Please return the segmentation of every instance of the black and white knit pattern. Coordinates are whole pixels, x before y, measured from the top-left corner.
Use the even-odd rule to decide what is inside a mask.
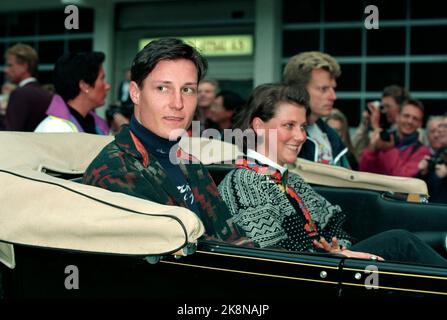
[[[314,247],[310,238],[304,228],[305,219],[302,212],[297,212],[285,194],[281,192],[278,185],[267,176],[244,168],[240,168],[232,171],[226,176],[219,186],[219,191],[234,218],[234,222],[260,247],[278,247],[293,251],[313,251]],[[293,173],[289,173],[288,183],[301,198],[308,209],[318,229],[320,235],[324,237],[330,242],[333,236],[337,236],[340,245],[349,247],[351,243],[350,238],[342,228],[345,217],[339,206],[331,205],[328,201],[318,194],[300,177]]]

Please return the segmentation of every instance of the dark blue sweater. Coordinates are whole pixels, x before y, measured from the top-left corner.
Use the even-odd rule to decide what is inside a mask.
[[[178,141],[171,141],[158,136],[146,128],[137,121],[133,115],[130,122],[130,129],[141,142],[148,152],[158,160],[158,161],[165,170],[167,175],[171,181],[176,187],[190,210],[199,215],[199,211],[190,186],[186,178],[177,164],[173,164],[170,160],[169,155],[172,148],[178,149]]]

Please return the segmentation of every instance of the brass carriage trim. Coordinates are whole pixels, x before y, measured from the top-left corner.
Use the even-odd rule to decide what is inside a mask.
[[[418,274],[402,273],[386,271],[374,270],[370,270],[369,273],[376,273],[380,275],[381,274],[392,275],[403,276],[421,278],[433,279],[442,280],[446,280],[447,282],[447,277],[436,276],[422,275]],[[345,271],[358,271],[362,272],[366,271],[364,269],[344,268],[342,269]]]
[[[206,266],[175,262],[162,260],[160,263],[164,263],[168,264],[179,265],[189,267],[193,267],[203,269],[215,270],[220,271],[236,273],[252,275],[286,279],[303,281],[323,283],[325,284],[329,284],[338,285],[338,282],[332,281],[326,281],[313,279],[293,277],[289,276],[278,275],[274,274],[260,273],[246,271],[229,269],[223,268],[219,268]]]
[[[242,256],[238,255],[230,254],[225,254],[221,253],[211,252],[201,251],[199,250],[195,253],[200,253],[212,255],[224,256],[236,258],[246,259],[251,260],[255,260],[268,262],[272,262],[285,264],[298,265],[312,267],[330,269],[336,270],[340,269],[338,267],[322,265],[312,264],[299,262],[287,261],[271,259],[255,257]]]

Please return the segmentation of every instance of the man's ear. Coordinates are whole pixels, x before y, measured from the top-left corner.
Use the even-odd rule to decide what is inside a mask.
[[[139,103],[140,95],[140,89],[138,85],[135,81],[131,81],[129,85],[129,92],[132,102],[136,105],[140,104]]]

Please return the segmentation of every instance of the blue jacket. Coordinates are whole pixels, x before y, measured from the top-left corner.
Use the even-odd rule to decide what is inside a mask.
[[[347,154],[348,150],[343,143],[337,132],[330,127],[320,118],[316,123],[323,133],[326,133],[332,148],[333,160],[331,163],[333,165],[349,168],[351,167],[347,158]],[[310,137],[308,133],[307,141],[303,145],[299,154],[298,157],[309,160],[314,162],[318,162],[318,153],[317,142]]]

